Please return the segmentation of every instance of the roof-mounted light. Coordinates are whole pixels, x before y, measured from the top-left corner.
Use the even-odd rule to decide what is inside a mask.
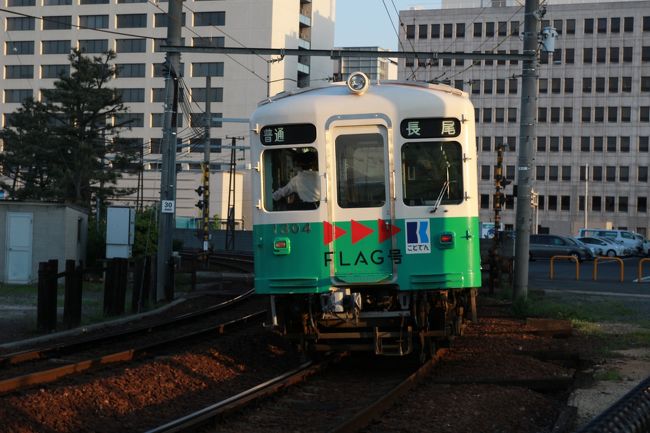
[[[347,81],[347,85],[351,92],[360,95],[364,93],[368,89],[369,85],[369,80],[367,76],[362,72],[355,72],[350,75]]]

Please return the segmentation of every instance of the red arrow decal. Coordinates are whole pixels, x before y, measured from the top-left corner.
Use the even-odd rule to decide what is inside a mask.
[[[340,228],[333,225],[326,221],[323,222],[324,238],[324,245],[326,245],[337,239],[348,232]]]
[[[352,244],[354,244],[360,240],[364,238],[373,232],[373,230],[351,219],[352,240]]]
[[[378,230],[379,244],[390,238],[401,231],[399,228],[379,218],[377,222],[378,224]]]

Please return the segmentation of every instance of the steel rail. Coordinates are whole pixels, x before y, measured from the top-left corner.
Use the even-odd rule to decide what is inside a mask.
[[[208,315],[243,301],[253,296],[255,290],[251,289],[236,297],[199,311],[188,312],[166,320],[134,327],[104,334],[100,336],[89,336],[70,342],[57,343],[55,345],[26,350],[5,354],[0,356],[0,366],[14,365],[29,361],[40,360],[71,353],[78,350],[100,342],[105,342],[114,339],[144,333],[148,333],[158,329],[187,322],[203,316]]]
[[[68,375],[80,373],[94,368],[112,363],[134,360],[150,351],[162,348],[171,344],[212,333],[223,334],[225,330],[257,320],[261,320],[266,317],[267,311],[261,310],[243,317],[188,333],[138,347],[106,355],[96,358],[73,363],[59,367],[28,374],[0,381],[0,395],[9,392],[17,390],[33,385],[51,382]]]
[[[317,364],[310,361],[303,364],[296,369],[254,387],[243,392],[163,425],[147,431],[146,433],[170,433],[184,431],[193,429],[217,417],[222,416],[229,412],[241,409],[248,404],[256,400],[267,397],[276,393],[285,388],[302,382],[307,378],[322,371],[332,363],[340,359],[343,355],[340,354]]]
[[[354,433],[369,425],[372,421],[393,405],[403,396],[415,386],[423,379],[428,376],[431,371],[440,360],[448,351],[448,349],[439,349],[433,357],[416,371],[382,397],[372,404],[359,412],[330,431],[330,433]]]

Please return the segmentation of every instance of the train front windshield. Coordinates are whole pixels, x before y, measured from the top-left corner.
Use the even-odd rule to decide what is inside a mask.
[[[456,142],[417,142],[415,143],[405,143],[402,148],[402,182],[404,203],[408,206],[434,206],[461,203],[463,199],[462,156],[462,149],[460,144]]]

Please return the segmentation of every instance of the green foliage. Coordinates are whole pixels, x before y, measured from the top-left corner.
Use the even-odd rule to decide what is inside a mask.
[[[95,216],[90,216],[88,224],[88,229],[87,248],[86,259],[88,267],[94,267],[97,263],[97,261],[105,258],[106,244],[106,223],[105,219],[99,219],[99,225]]]
[[[614,369],[607,369],[607,370],[596,372],[594,375],[594,379],[600,381],[619,381],[623,379],[621,374],[618,370]]]
[[[155,254],[157,250],[157,240],[158,236],[157,215],[158,217],[156,206],[146,208],[141,211],[136,213],[135,226],[135,236],[132,254],[133,257],[142,257]]]
[[[4,140],[5,151],[0,160],[1,174],[9,179],[0,185],[8,191],[12,198],[62,201],[90,209],[93,195],[105,202],[105,198],[128,194],[133,191],[120,189],[115,186],[122,173],[132,171],[140,167],[134,163],[140,156],[140,148],[119,137],[119,132],[128,126],[129,120],[125,118],[127,110],[118,91],[106,86],[115,76],[115,67],[110,63],[117,57],[112,51],[90,58],[75,49],[69,56],[72,73],[68,76],[61,76],[54,83],[54,89],[42,89],[44,102],[27,101],[11,116],[11,120],[0,133],[0,137]]]

